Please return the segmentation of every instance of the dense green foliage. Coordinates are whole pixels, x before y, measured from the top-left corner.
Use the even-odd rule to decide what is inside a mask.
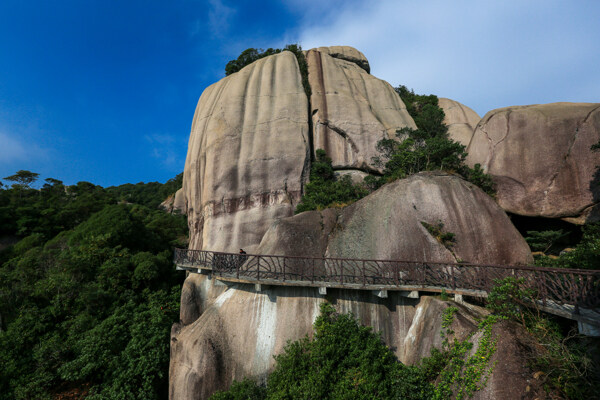
[[[487,307],[491,309],[493,313],[503,318],[511,319],[520,322],[533,337],[538,344],[534,349],[534,353],[527,361],[532,371],[537,371],[543,383],[544,389],[554,398],[583,399],[595,398],[600,391],[600,369],[599,360],[594,358],[594,353],[599,354],[598,341],[591,338],[585,338],[576,334],[575,327],[565,334],[561,327],[552,316],[541,314],[535,306],[538,294],[531,290],[524,287],[522,278],[507,277],[501,280],[497,280],[487,299]]]
[[[344,206],[353,202],[367,195],[368,191],[365,187],[353,184],[349,175],[338,178],[336,177],[332,166],[332,161],[326,154],[324,150],[318,149],[316,152],[316,160],[312,163],[310,177],[310,181],[305,188],[305,193],[302,198],[296,209],[296,213],[311,210],[319,210],[330,207],[335,207]]]
[[[153,209],[157,208],[167,197],[175,193],[178,189],[182,187],[183,173],[180,173],[175,177],[162,184],[158,182],[153,182],[145,183],[141,182],[136,184],[124,184],[119,186],[107,187],[107,192],[113,195],[118,201],[130,203],[141,204]]]
[[[552,257],[544,255],[535,257],[535,263],[537,266],[561,268],[590,269],[600,269],[600,222],[583,226],[582,230],[583,234],[580,242],[574,247],[568,250],[562,251],[558,257]],[[553,231],[542,231],[526,238],[532,249],[541,247],[538,242],[546,240],[550,249],[554,242],[565,233]]]
[[[525,239],[529,246],[532,252],[538,252],[547,253],[551,251],[555,248],[558,241],[567,235],[567,232],[561,229],[557,230],[529,231],[528,230]]]
[[[20,187],[0,190],[0,220],[2,224],[2,235],[21,237],[20,241],[0,252],[0,300],[1,308],[0,345],[0,399],[42,399],[56,397],[64,393],[89,393],[92,398],[158,399],[167,397],[170,326],[178,317],[180,286],[184,276],[173,268],[171,247],[186,240],[187,224],[184,216],[172,215],[138,204],[117,204],[118,200],[114,193],[86,182],[67,187],[57,180],[49,179],[40,190]],[[153,204],[155,200],[140,195],[140,203]]]
[[[374,189],[388,182],[422,171],[442,170],[459,174],[482,189],[490,195],[494,194],[493,184],[490,176],[484,173],[479,164],[472,168],[467,167],[464,162],[466,155],[465,146],[450,139],[448,135],[448,128],[443,122],[445,113],[438,105],[438,98],[433,95],[418,95],[403,86],[399,86],[396,90],[407,107],[409,113],[417,125],[417,129],[405,128],[398,130],[396,139],[383,139],[377,143],[377,149],[382,155],[373,159],[374,163],[383,169],[383,177],[368,177],[367,183]]]

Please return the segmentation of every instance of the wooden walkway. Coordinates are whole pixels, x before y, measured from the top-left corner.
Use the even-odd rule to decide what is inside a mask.
[[[445,292],[449,294],[485,298],[497,280],[507,277],[523,278],[523,288],[533,289],[537,296],[537,302],[540,310],[600,328],[600,271],[569,269],[545,268],[517,265],[489,265],[417,262],[410,261],[299,257],[227,253],[196,250],[175,249],[174,261],[178,269],[196,273],[207,273],[224,282],[255,284],[258,290],[263,286],[290,286],[319,288],[320,294],[325,294],[328,288],[332,288],[374,291],[379,297],[387,297],[387,291],[399,291],[409,297],[418,297],[420,292],[433,293]]]

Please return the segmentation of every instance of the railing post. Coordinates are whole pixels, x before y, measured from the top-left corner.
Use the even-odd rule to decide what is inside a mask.
[[[285,282],[286,277],[285,279],[286,265],[286,257],[283,257],[283,282],[284,281]]]
[[[341,282],[340,282],[343,286],[344,280],[344,273],[343,269],[344,265],[343,264],[343,259],[340,264],[340,276]]]
[[[258,258],[257,267],[257,281],[260,281],[260,262],[261,256],[256,257]]]
[[[366,286],[365,263],[364,259],[362,262],[362,272],[363,282],[363,286]]]
[[[241,266],[241,262],[237,262],[236,263],[236,279],[239,279],[240,268]],[[241,261],[241,259],[239,260]]]

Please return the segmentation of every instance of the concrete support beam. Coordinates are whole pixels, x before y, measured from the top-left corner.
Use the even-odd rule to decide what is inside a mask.
[[[399,294],[404,297],[408,298],[417,299],[419,298],[419,292],[417,291],[400,291]]]
[[[375,291],[374,293],[377,297],[382,298],[388,298],[388,291],[386,290],[378,290],[380,291]]]
[[[326,295],[327,293],[327,287],[319,287],[318,290],[319,295]]]
[[[454,301],[458,303],[464,303],[463,295],[461,294],[455,294],[454,297]]]
[[[255,286],[255,291],[257,292],[261,292],[262,290],[262,285],[257,283],[258,284],[253,285]]]
[[[585,323],[579,322],[578,320],[578,329],[579,333],[587,336],[594,337],[600,337],[600,326],[593,325]]]

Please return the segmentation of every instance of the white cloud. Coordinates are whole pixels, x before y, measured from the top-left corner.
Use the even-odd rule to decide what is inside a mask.
[[[175,170],[179,171],[183,169],[183,165],[185,161],[186,142],[182,138],[167,134],[152,134],[143,136],[150,146],[150,152],[151,156],[159,161],[162,165],[170,170]]]
[[[235,13],[235,9],[227,6],[220,0],[209,0],[209,4],[208,23],[210,30],[213,35],[217,37],[222,37],[226,33],[229,28],[229,22],[231,18]]]
[[[21,161],[26,161],[32,155],[31,146],[27,146],[27,145],[17,138],[7,135],[6,133],[0,132],[0,163],[5,164],[9,164]]]
[[[420,93],[432,93],[460,101],[482,114],[494,108],[518,104],[543,103],[557,101],[587,101],[600,102],[600,74],[596,72],[600,59],[600,55],[596,49],[600,34],[600,25],[595,22],[600,6],[591,1],[574,3],[550,0],[488,2],[472,1],[410,1],[382,0],[375,2],[334,2],[335,7],[324,8],[325,1],[313,2],[308,5],[300,32],[300,40],[303,48],[332,45],[351,45],[362,51],[370,61],[372,74],[388,81],[393,85],[404,84]],[[314,18],[320,14],[324,18]]]

